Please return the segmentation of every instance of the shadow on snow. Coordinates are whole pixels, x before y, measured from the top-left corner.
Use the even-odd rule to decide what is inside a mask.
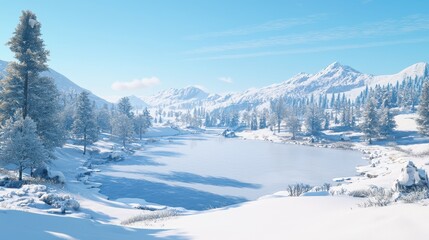
[[[150,202],[173,207],[182,207],[191,210],[203,210],[222,207],[248,201],[245,198],[219,195],[191,188],[170,185],[162,183],[158,183],[140,179],[139,180],[126,178],[110,177],[104,181],[100,189],[102,193],[108,196],[112,199],[125,198],[140,198]]]
[[[256,184],[243,182],[236,180],[228,178],[221,177],[203,176],[191,173],[183,172],[178,172],[174,171],[169,174],[157,173],[147,173],[149,176],[164,180],[177,182],[190,183],[195,183],[208,185],[228,187],[245,188],[257,189],[261,188],[261,184]]]

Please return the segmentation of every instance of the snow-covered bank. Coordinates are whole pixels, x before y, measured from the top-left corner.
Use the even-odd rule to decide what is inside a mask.
[[[153,225],[156,229],[160,224],[167,228],[175,229],[160,233],[156,236],[181,236],[186,239],[288,239],[303,240],[326,239],[334,240],[355,239],[365,239],[372,240],[387,239],[391,240],[398,239],[423,239],[429,234],[429,230],[426,226],[425,220],[429,212],[429,208],[416,204],[401,204],[378,208],[362,208],[357,206],[363,199],[348,197],[283,197],[263,199],[247,203],[240,206],[178,218]]]

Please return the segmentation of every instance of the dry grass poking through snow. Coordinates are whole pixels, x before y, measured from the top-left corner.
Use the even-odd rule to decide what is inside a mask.
[[[120,225],[131,225],[140,222],[146,223],[146,224],[151,222],[155,223],[158,221],[162,220],[166,220],[174,217],[179,216],[179,214],[177,210],[172,209],[169,209],[165,210],[161,210],[148,213],[142,213],[122,221]]]

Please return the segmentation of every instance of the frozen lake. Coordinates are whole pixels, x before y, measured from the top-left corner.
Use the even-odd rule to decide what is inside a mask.
[[[320,185],[326,182],[332,183],[332,178],[356,175],[355,166],[366,164],[359,152],[274,143],[262,141],[234,139],[227,139],[219,136],[209,135],[190,135],[174,137],[160,138],[158,142],[148,144],[141,151],[137,151],[133,157],[128,158],[124,161],[100,166],[101,172],[93,176],[93,180],[102,183],[101,192],[112,199],[123,198],[141,198],[147,201],[175,207],[183,207],[188,209],[199,210],[224,206],[255,199],[262,196],[286,189],[287,184],[304,183],[312,185]]]

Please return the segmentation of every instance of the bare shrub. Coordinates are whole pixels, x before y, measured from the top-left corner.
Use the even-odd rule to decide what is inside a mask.
[[[368,200],[360,205],[362,207],[379,207],[386,206],[393,202],[394,191],[390,190],[387,190],[383,188],[375,186],[371,186],[368,191],[369,195],[368,196]]]
[[[370,196],[370,191],[367,189],[360,189],[356,190],[350,191],[347,193],[349,196],[361,198],[365,198]]]
[[[292,185],[288,185],[287,190],[289,194],[289,196],[300,196],[304,193],[309,191],[313,188],[309,185],[300,183],[299,183]]]

